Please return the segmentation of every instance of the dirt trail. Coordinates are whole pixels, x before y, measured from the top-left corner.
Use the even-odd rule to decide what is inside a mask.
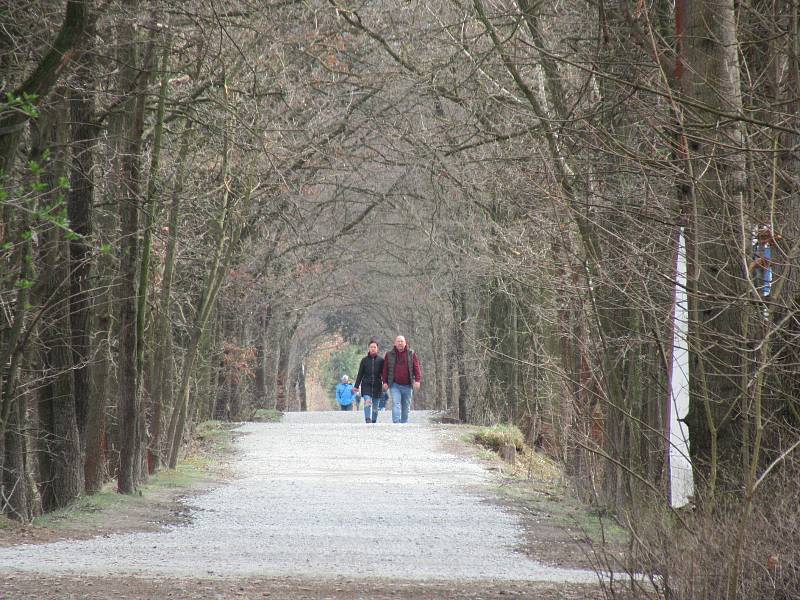
[[[492,495],[494,477],[472,459],[442,452],[440,432],[428,424],[425,413],[412,413],[412,423],[366,425],[357,412],[289,413],[281,424],[244,424],[232,481],[191,500],[191,523],[157,532],[130,533],[92,539],[0,548],[0,581],[20,587],[33,573],[59,577],[60,582],[117,575],[140,577],[141,597],[162,578],[218,581],[212,586],[261,578],[274,581],[309,580],[310,589],[337,591],[332,597],[359,597],[359,590],[390,588],[400,582],[419,597],[449,597],[442,590],[461,589],[465,598],[472,586],[489,598],[505,584],[510,595],[527,595],[524,590],[554,590],[554,597],[591,597],[569,591],[597,581],[593,571],[550,567],[536,562],[520,551],[525,535],[517,516],[484,499]],[[250,598],[250,593],[233,585],[231,593]],[[265,583],[252,592],[257,596]]]

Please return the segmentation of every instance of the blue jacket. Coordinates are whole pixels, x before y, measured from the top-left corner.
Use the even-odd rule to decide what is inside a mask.
[[[336,388],[336,400],[340,405],[345,406],[352,404],[354,394],[353,389],[353,385],[349,383],[339,383]]]

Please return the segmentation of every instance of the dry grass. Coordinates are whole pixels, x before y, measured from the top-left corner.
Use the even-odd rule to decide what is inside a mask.
[[[485,427],[480,429],[474,433],[474,441],[479,444],[497,452],[504,446],[508,445],[512,445],[516,448],[517,452],[522,452],[526,446],[524,436],[519,428],[513,425],[500,425]]]
[[[715,510],[685,509],[675,512],[652,500],[647,509],[629,517],[628,528],[632,534],[627,561],[632,572],[652,574],[655,587],[646,581],[638,591],[641,599],[668,600],[727,600],[735,594],[739,600],[795,600],[800,597],[800,507],[795,479],[787,479],[760,493],[754,512],[747,521],[743,533],[742,556],[737,559],[734,550],[742,521],[742,502],[731,497],[726,506],[717,505]],[[606,596],[613,599],[613,592]]]

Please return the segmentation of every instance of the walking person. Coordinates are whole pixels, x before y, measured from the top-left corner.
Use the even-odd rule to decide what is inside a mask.
[[[406,339],[401,334],[395,338],[394,347],[384,357],[384,361],[382,375],[383,389],[388,390],[390,399],[392,403],[392,423],[407,423],[413,396],[413,392],[419,389],[421,383],[422,371],[417,354],[407,346]]]
[[[378,345],[376,339],[371,339],[368,348],[368,353],[361,360],[355,382],[355,391],[360,394],[364,402],[364,414],[366,423],[376,423],[378,418],[379,404],[383,392],[382,385],[382,375],[384,360],[378,353]]]
[[[344,411],[348,411],[352,409],[353,400],[354,394],[353,385],[349,383],[349,378],[347,375],[343,375],[340,383],[336,387],[336,399],[340,406],[340,409]]]

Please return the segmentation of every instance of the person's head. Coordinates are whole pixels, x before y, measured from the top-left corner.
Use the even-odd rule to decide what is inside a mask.
[[[349,382],[349,378],[346,374],[342,376],[341,381],[341,382],[346,384],[347,383]]]
[[[374,338],[370,340],[368,347],[368,351],[369,355],[373,356],[377,355],[378,351],[378,346],[377,342]]]
[[[399,351],[403,352],[406,348],[406,340],[404,336],[400,335],[398,335],[395,339],[394,343],[394,347]]]

